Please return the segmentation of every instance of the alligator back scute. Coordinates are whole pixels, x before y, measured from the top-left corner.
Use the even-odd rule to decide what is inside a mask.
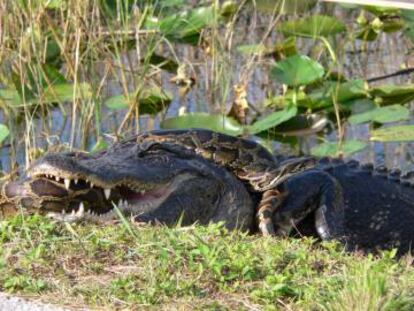
[[[375,175],[378,176],[386,178],[388,177],[388,168],[386,166],[382,165],[375,168]]]

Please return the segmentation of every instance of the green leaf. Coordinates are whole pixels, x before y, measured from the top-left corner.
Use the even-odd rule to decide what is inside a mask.
[[[289,86],[296,87],[302,85],[310,84],[316,80],[322,78],[324,74],[324,70],[322,66],[317,62],[304,55],[294,55],[282,61],[277,63],[271,71],[271,76],[278,81]]]
[[[153,87],[148,89],[144,89],[140,94],[139,99],[139,110],[140,114],[147,114],[154,115],[163,110],[169,105],[173,97],[171,93],[164,91],[158,87]]]
[[[156,87],[145,89],[140,93],[138,100],[140,114],[147,114],[154,115],[166,108],[172,99],[172,95],[168,92],[163,92],[160,88]],[[104,103],[109,109],[114,110],[120,110],[125,109],[129,107],[129,102],[127,98],[123,95],[116,95],[106,99]],[[129,94],[130,100],[134,99],[135,94]]]
[[[102,150],[107,148],[108,146],[108,145],[102,137],[99,137],[95,144],[92,148],[90,152],[93,153],[95,153]]]
[[[400,14],[401,18],[406,22],[406,26],[404,32],[404,33],[410,40],[414,41],[414,10],[402,10]]]
[[[395,122],[409,119],[410,111],[406,107],[399,105],[393,105],[391,106],[381,107],[373,109],[363,113],[353,115],[348,119],[351,124],[359,124],[369,122],[375,122],[382,123]]]
[[[236,136],[241,135],[244,131],[243,126],[233,119],[225,116],[226,115],[213,115],[206,113],[194,113],[166,119],[161,122],[161,128],[167,129],[172,128],[204,128],[223,133]]]
[[[364,4],[364,0],[360,1],[360,0],[353,1],[365,6],[363,8],[369,12],[377,16],[390,16],[395,15],[399,13],[399,3],[395,3],[396,1],[389,0],[387,1],[389,6],[376,6],[372,5],[372,1],[365,1],[365,3]],[[391,5],[394,4],[394,6]]]
[[[60,73],[59,69],[53,66],[48,64],[44,64],[41,68],[43,70],[43,74],[44,76],[42,81],[42,85],[46,86],[52,84],[63,84],[68,83],[64,76]]]
[[[0,143],[2,143],[8,136],[10,132],[9,131],[8,127],[3,124],[0,124]]]
[[[384,97],[385,96],[395,96],[400,95],[413,94],[414,92],[414,84],[409,84],[400,86],[398,85],[389,84],[389,85],[376,86],[376,87],[372,89],[371,94],[371,95],[376,96]]]
[[[374,30],[371,24],[364,26],[360,29],[359,29],[355,35],[356,38],[365,41],[372,41],[376,40],[378,36],[378,32]]]
[[[40,97],[47,102],[58,102],[64,100],[60,100],[59,96],[66,97],[66,101],[68,96],[62,94],[67,92],[67,88],[71,86],[55,66],[48,64],[41,65],[25,66],[25,78],[22,79],[21,75],[14,72],[12,74],[12,80],[17,91],[21,99],[20,102],[39,102]],[[71,95],[73,97],[73,90]],[[24,84],[21,84],[23,80]]]
[[[32,90],[34,86],[32,84],[30,88],[27,84],[22,84],[22,80],[20,75],[14,72],[12,74],[12,80],[16,90],[18,93],[21,100],[21,102],[29,101],[37,97]],[[29,72],[28,71],[28,76],[30,76]],[[27,79],[30,80],[30,78]]]
[[[334,35],[345,31],[346,29],[345,25],[337,19],[329,16],[319,15],[313,15],[311,16],[291,21],[287,21],[278,25],[276,29],[281,32],[286,36],[293,35],[297,36],[312,37],[316,37]]]
[[[371,131],[370,134],[371,135],[370,140],[373,141],[387,142],[410,141],[414,141],[414,125],[404,125],[400,126],[396,126],[383,128]]]
[[[281,43],[276,44],[272,50],[270,51],[265,51],[268,53],[272,53],[274,56],[276,60],[280,60],[290,56],[297,54],[296,41],[296,37],[289,37]]]
[[[257,54],[262,53],[266,51],[266,46],[263,44],[253,44],[249,45],[241,45],[236,48],[237,51],[242,54]]]
[[[401,10],[400,15],[401,18],[407,22],[410,22],[414,23],[414,10]]]
[[[60,66],[61,62],[62,62],[60,46],[57,43],[50,35],[47,40],[46,51],[46,56],[45,54],[47,64],[51,64],[56,66]]]
[[[299,106],[306,106],[308,101],[310,100],[307,95],[303,90],[296,90],[288,89],[283,95],[279,95],[274,97],[266,98],[264,102],[264,106],[269,106],[278,107],[276,108],[282,107],[282,108],[288,105],[293,103],[295,97],[298,105]]]
[[[368,98],[362,98],[353,100],[347,102],[346,105],[350,110],[351,114],[359,114],[364,113],[373,109],[378,108],[372,100]]]
[[[311,154],[318,157],[327,156],[335,156],[342,155],[347,156],[356,152],[360,151],[368,145],[364,142],[356,140],[349,140],[345,141],[340,145],[336,142],[327,142],[311,148]]]
[[[91,88],[89,84],[84,82],[77,85],[75,93],[75,85],[70,83],[65,83],[52,85],[48,87],[44,90],[43,99],[46,102],[57,102],[61,103],[66,102],[71,102],[75,99],[90,99],[92,96],[92,92]]]
[[[146,62],[146,61],[155,66],[156,66],[161,69],[171,72],[176,73],[178,66],[178,64],[174,61],[161,55],[154,53],[150,55],[148,59],[142,59],[141,62]]]
[[[23,0],[18,0],[20,1],[15,1],[23,8],[30,8],[33,10],[41,8],[56,9],[62,8],[62,9],[66,8],[66,1],[62,0],[39,0],[35,1]]]
[[[9,88],[7,89],[0,89],[0,101],[4,101],[9,107],[16,107],[23,106],[24,104],[18,92],[14,89]]]
[[[272,128],[290,119],[296,115],[297,113],[297,107],[293,105],[289,105],[289,106],[285,108],[286,109],[280,111],[274,112],[262,119],[257,121],[248,127],[249,133],[253,135]]]
[[[368,86],[367,86],[365,81],[360,79],[351,80],[343,83],[332,83],[330,89],[330,96],[333,95],[335,96],[337,101],[341,103],[351,100],[359,98],[364,98],[368,96],[367,90]]]
[[[118,110],[127,109],[129,106],[127,98],[123,95],[116,95],[108,98],[104,101],[105,106],[111,110]],[[133,96],[133,94],[130,95]]]
[[[215,22],[214,6],[210,6],[208,7],[201,7],[179,13],[162,19],[159,23],[159,30],[170,40],[193,44],[197,44],[201,30],[207,26],[211,25]]]
[[[405,25],[406,24],[402,21],[398,19],[396,20],[384,20],[383,23],[383,32],[387,33],[391,33],[396,32],[402,29]]]
[[[386,85],[380,86],[373,88],[370,92],[371,97],[377,98],[381,98],[381,105],[388,105],[397,103],[402,104],[412,101],[414,98],[414,84],[401,85],[403,86],[395,85]]]
[[[344,104],[352,100],[366,98],[368,95],[366,83],[364,80],[356,79],[341,83],[336,81],[324,81],[322,86],[312,91],[309,95],[310,102],[307,103],[313,105],[308,107],[312,109],[333,106],[333,99],[340,104]]]
[[[307,12],[315,6],[317,2],[316,0],[255,0],[251,0],[252,5],[260,11],[266,13],[275,14],[273,13],[290,14],[295,14],[300,13]]]
[[[50,9],[54,9],[65,8],[66,6],[66,1],[60,0],[48,0],[43,2],[48,5],[46,7]]]
[[[408,37],[411,41],[414,41],[414,23],[410,23],[408,27],[407,26],[405,30],[404,31],[404,35]]]

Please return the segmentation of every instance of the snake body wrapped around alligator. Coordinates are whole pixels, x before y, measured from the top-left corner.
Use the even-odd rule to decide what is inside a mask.
[[[336,239],[344,243],[349,250],[360,249],[366,251],[397,248],[399,255],[408,252],[414,239],[414,172],[401,176],[400,171],[360,164],[353,160],[346,162],[340,159],[305,157],[275,157],[262,146],[252,141],[200,129],[149,131],[115,144],[103,151],[93,154],[74,152],[49,154],[37,160],[20,180],[4,182],[1,189],[0,208],[3,214],[13,213],[19,208],[67,221],[85,219],[105,221],[116,216],[115,206],[122,212],[132,214],[138,222],[157,222],[171,225],[179,222],[183,225],[224,221],[226,228],[259,231],[266,235],[313,234],[324,240]]]

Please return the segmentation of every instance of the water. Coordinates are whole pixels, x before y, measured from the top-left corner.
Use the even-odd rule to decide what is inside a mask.
[[[165,117],[176,116],[181,107],[185,107],[187,112],[209,112],[213,113],[229,111],[233,95],[232,87],[248,72],[247,85],[247,100],[255,109],[250,109],[249,118],[250,122],[256,115],[256,110],[263,111],[264,116],[268,110],[263,109],[263,103],[270,93],[279,94],[282,87],[270,78],[269,73],[274,61],[270,58],[256,59],[251,67],[247,70],[248,57],[237,52],[237,45],[257,43],[266,29],[267,19],[258,15],[255,24],[250,16],[243,19],[237,25],[238,32],[233,36],[231,52],[219,54],[215,62],[221,65],[215,68],[213,62],[201,49],[185,45],[175,46],[179,61],[188,64],[191,74],[196,77],[197,83],[184,98],[180,98],[178,87],[169,81],[174,74],[163,72],[156,75],[156,80],[164,90],[170,91],[174,96]],[[391,73],[401,69],[401,65],[412,66],[414,59],[410,54],[411,43],[399,33],[382,35],[375,42],[350,41],[340,37],[333,44],[338,48],[338,68],[348,78],[371,78]],[[42,118],[34,118],[31,122],[31,127],[34,138],[31,142],[31,147],[47,150],[58,151],[70,146],[72,125],[71,107],[68,103],[65,107],[67,117],[56,107]],[[372,162],[406,170],[414,169],[413,150],[413,143],[384,143],[370,142],[368,148],[352,156],[362,162]],[[16,139],[13,145],[16,151],[12,157],[12,146],[4,146],[1,151],[0,159],[3,170],[10,171],[16,161],[20,166],[26,163],[24,134],[26,126],[23,121],[20,126],[15,124],[13,129]],[[103,106],[100,131],[107,140],[111,142],[110,134],[116,132],[125,116],[125,111],[119,112],[110,111]],[[87,125],[93,130],[84,138],[84,127],[77,117],[76,134],[72,148],[83,148],[90,149],[96,142],[96,129],[93,122]],[[134,134],[137,128],[144,130],[158,128],[162,115],[156,117],[142,116],[139,121],[133,120],[121,133],[125,136]],[[298,43],[298,51],[310,55],[324,63],[326,59],[319,51],[320,42],[302,39]],[[345,139],[369,140],[369,125],[350,126],[345,124]],[[107,96],[121,94],[123,90],[116,75],[107,79],[103,92]],[[321,139],[317,135],[311,135],[301,140],[301,151],[305,153]],[[410,76],[401,76],[374,83],[378,85],[388,83],[405,84],[410,82]],[[140,67],[134,50],[123,58],[123,65],[129,66],[132,61],[133,66]],[[297,153],[297,148],[292,149],[287,145],[274,144],[275,148]],[[281,40],[275,32],[266,42],[267,46]],[[324,138],[330,141],[336,141],[336,131],[325,134]],[[133,91],[135,78],[132,73],[126,78],[131,82],[129,86]],[[164,56],[172,56],[164,45],[160,50]],[[97,69],[104,74],[103,66],[97,63]],[[79,103],[83,105],[93,105],[93,103]],[[413,123],[413,120],[400,124]],[[212,74],[218,70],[219,74]]]

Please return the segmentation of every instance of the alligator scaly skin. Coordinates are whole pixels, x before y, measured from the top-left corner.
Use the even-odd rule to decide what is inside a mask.
[[[402,254],[411,250],[414,239],[414,171],[401,176],[399,169],[389,170],[383,166],[374,168],[372,164],[361,164],[354,160],[346,162],[340,159],[324,158],[317,160],[315,166],[295,175],[278,185],[278,190],[286,195],[285,199],[273,216],[273,221],[277,234],[287,234],[295,227],[298,231],[310,229],[301,227],[301,223],[305,223],[304,219],[310,217],[314,218],[314,228],[319,236],[323,239],[338,239],[345,243],[350,250],[360,249],[366,251],[371,251],[383,249],[398,248],[398,254]]]
[[[112,201],[127,200],[141,213],[136,219],[145,221],[158,220],[172,225],[183,211],[186,216],[184,224],[194,222],[225,221],[229,228],[236,228],[240,222],[245,230],[250,227],[254,212],[259,222],[259,229],[265,234],[288,235],[294,230],[315,233],[322,239],[338,239],[347,245],[348,249],[361,249],[367,251],[397,247],[400,254],[410,251],[414,236],[414,201],[413,172],[401,177],[399,170],[389,170],[383,167],[374,168],[371,164],[361,165],[355,161],[345,162],[339,159],[304,157],[281,158],[272,156],[268,151],[256,143],[205,130],[191,129],[147,132],[113,145],[106,150],[91,155],[82,153],[61,153],[46,155],[31,166],[22,181],[5,183],[2,187],[0,207],[12,207],[17,202],[25,208],[31,208],[40,212],[61,209],[64,205],[64,211],[84,215],[80,203],[85,202],[87,210],[101,214],[113,210]],[[224,197],[220,202],[215,200]]]
[[[280,176],[280,171],[278,162],[269,151],[259,144],[252,141],[202,129],[186,129],[184,130],[164,130],[147,132],[128,139],[124,144],[138,144],[142,150],[146,150],[159,147],[173,150],[179,147],[183,147],[190,157],[197,155],[218,165],[223,166],[229,170],[238,178],[245,182],[251,192],[255,192],[259,194],[260,200],[256,210],[256,219],[257,225],[263,235],[274,235],[275,231],[272,221],[272,215],[279,205],[284,196],[275,189],[275,187],[270,185],[275,176]]]
[[[318,235],[323,239],[337,239],[347,244],[348,249],[372,250],[398,247],[401,254],[408,251],[414,238],[414,177],[414,172],[401,176],[399,170],[389,170],[384,167],[375,168],[370,164],[361,165],[355,160],[347,162],[333,158],[299,157],[287,158],[278,161],[261,146],[250,141],[204,130],[177,130],[155,131],[138,135],[135,140],[143,146],[157,143],[185,146],[189,151],[228,169],[240,179],[247,183],[250,190],[261,194],[261,199],[256,210],[256,215],[259,228],[264,235],[285,234],[295,227],[300,231],[301,221],[307,217],[314,217],[314,225]]]

